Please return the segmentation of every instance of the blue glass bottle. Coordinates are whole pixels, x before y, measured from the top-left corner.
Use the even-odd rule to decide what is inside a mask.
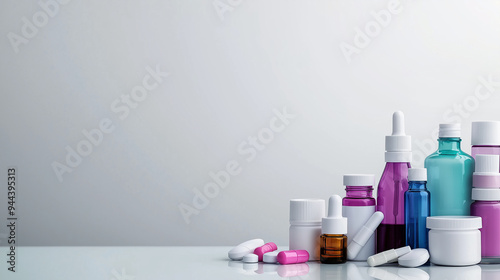
[[[424,165],[427,170],[427,189],[432,194],[431,199],[431,216],[451,215],[466,216],[470,215],[471,196],[472,186],[472,174],[474,170],[474,159],[469,155],[461,150],[460,128],[460,124],[440,124],[438,142],[439,146],[437,151],[427,157]]]
[[[408,173],[409,189],[405,193],[405,215],[406,237],[406,245],[411,247],[412,249],[419,248],[423,248],[428,249],[428,231],[426,227],[426,219],[430,214],[430,193],[426,190],[427,172],[425,168],[409,168]]]

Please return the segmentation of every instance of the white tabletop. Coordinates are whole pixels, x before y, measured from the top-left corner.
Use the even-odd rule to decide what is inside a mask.
[[[15,273],[8,271],[9,264],[4,261],[0,267],[0,279],[4,280],[29,279],[66,279],[70,280],[89,279],[121,280],[192,279],[276,279],[280,278],[301,279],[436,279],[500,279],[500,264],[483,264],[465,267],[424,266],[417,268],[405,268],[394,265],[384,266],[373,268],[369,267],[366,262],[349,262],[338,265],[330,265],[313,262],[297,265],[259,264],[245,264],[239,261],[229,261],[227,253],[231,247],[17,247]],[[7,260],[7,247],[0,247],[0,252]]]

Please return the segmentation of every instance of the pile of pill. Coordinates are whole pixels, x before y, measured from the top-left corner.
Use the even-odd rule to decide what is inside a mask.
[[[253,240],[246,241],[236,246],[228,252],[228,257],[233,260],[240,260],[246,263],[253,263],[260,262],[269,263],[290,264],[303,263],[309,261],[309,253],[305,250],[293,250],[277,252],[277,245],[272,242],[266,243],[261,239],[251,239]]]
[[[290,250],[277,252],[277,245],[272,242],[266,243],[261,239],[253,239],[244,242],[234,247],[228,252],[228,256],[231,260],[240,261],[247,263],[254,263],[261,262],[268,263],[291,264],[304,263],[309,260],[309,253],[305,250]],[[370,266],[376,266],[397,261],[401,266],[410,267],[417,267],[426,263],[429,259],[429,252],[425,249],[412,249],[408,246],[400,248],[388,250],[369,257],[367,261]]]

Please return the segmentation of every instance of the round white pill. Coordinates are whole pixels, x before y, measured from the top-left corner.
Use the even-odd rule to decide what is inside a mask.
[[[277,262],[277,258],[278,252],[276,251],[272,251],[274,252],[269,252],[264,254],[263,257],[263,262],[266,263],[275,263]]]
[[[242,260],[245,263],[257,263],[258,261],[258,256],[255,254],[248,254],[244,256]]]
[[[399,265],[407,267],[417,267],[422,265],[426,263],[430,257],[428,252],[427,249],[422,248],[418,248],[412,250],[408,253],[398,258],[398,261]]]

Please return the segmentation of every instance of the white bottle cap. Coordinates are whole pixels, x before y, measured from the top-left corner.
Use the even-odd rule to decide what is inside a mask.
[[[347,234],[347,218],[342,216],[342,198],[338,195],[332,195],[329,199],[328,212],[328,216],[322,219],[322,234]]]
[[[384,213],[378,211],[373,213],[366,223],[362,226],[353,238],[348,245],[347,250],[347,256],[349,260],[353,260],[358,254],[373,234],[382,221],[384,217]]]
[[[477,154],[475,160],[475,170],[474,174],[477,175],[500,175],[499,172],[499,162],[500,160],[498,155],[491,155]]]
[[[418,248],[412,250],[407,254],[398,258],[398,261],[399,265],[406,267],[417,267],[422,265],[426,263],[428,260],[430,256],[428,250],[423,248]]]
[[[472,194],[471,196],[472,200],[485,201],[500,201],[500,189],[494,188],[472,188]]]
[[[372,174],[347,174],[343,176],[343,185],[346,186],[373,186],[375,181],[374,180],[374,175]]]
[[[325,217],[325,201],[321,199],[291,199],[290,202],[290,225],[320,225],[323,217]]]
[[[453,123],[451,124],[439,124],[439,138],[460,138],[461,134],[461,124],[459,123]]]
[[[371,266],[376,266],[388,263],[395,262],[399,257],[404,255],[410,252],[411,250],[410,246],[407,246],[396,249],[391,249],[371,256],[367,259],[367,263]]]
[[[411,162],[412,155],[411,150],[411,136],[405,135],[404,114],[400,111],[398,111],[393,114],[392,131],[392,135],[385,137],[385,162]]]
[[[408,181],[427,181],[427,169],[425,168],[409,168],[408,171]]]
[[[500,121],[477,121],[472,123],[471,136],[471,145],[483,145],[500,146]]]

